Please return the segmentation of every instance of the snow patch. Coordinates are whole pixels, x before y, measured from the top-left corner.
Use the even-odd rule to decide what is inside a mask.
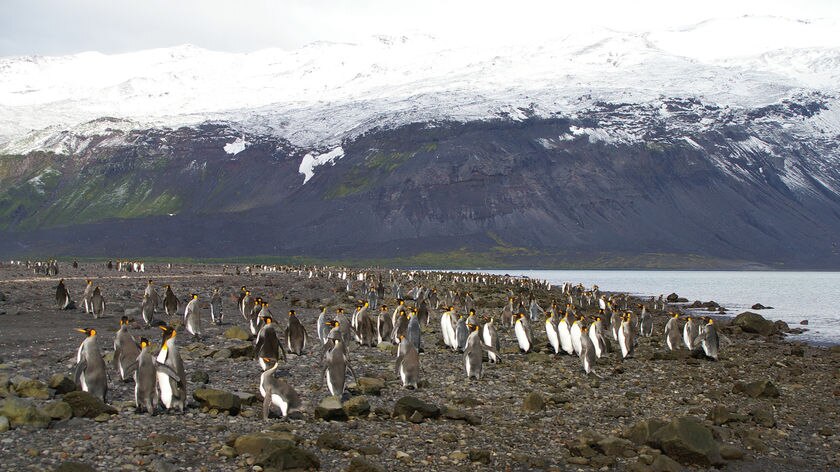
[[[225,152],[234,156],[243,151],[248,147],[251,143],[247,141],[243,138],[237,138],[236,140],[230,143],[225,144],[223,148]]]
[[[311,153],[306,154],[300,163],[299,172],[304,175],[304,179],[303,184],[306,184],[314,175],[314,168],[320,166],[327,164],[334,165],[336,160],[341,158],[345,155],[343,148],[340,146],[330,151],[323,154],[313,156]]]
[[[28,182],[38,194],[43,195],[45,194],[45,184],[43,180],[45,176],[46,177],[60,175],[60,172],[54,169],[48,167],[38,175],[28,180]]]

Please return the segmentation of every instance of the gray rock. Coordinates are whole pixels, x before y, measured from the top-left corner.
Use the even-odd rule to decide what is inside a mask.
[[[716,425],[723,425],[733,420],[733,416],[728,407],[721,405],[716,405],[708,412],[707,419],[711,421]]]
[[[240,404],[244,406],[245,405],[251,405],[257,403],[258,399],[253,393],[245,392],[240,392],[233,392],[240,400]]]
[[[226,348],[222,348],[213,353],[213,359],[215,359],[219,360],[231,358],[232,354],[230,350]]]
[[[628,439],[637,445],[642,445],[648,443],[652,435],[661,428],[668,424],[668,422],[653,418],[641,421],[635,424],[628,430],[624,433],[624,437]]]
[[[756,333],[765,336],[769,336],[777,332],[777,328],[773,322],[756,313],[750,312],[742,312],[733,319],[732,325],[740,327],[744,332],[751,333]]]
[[[96,472],[96,469],[92,466],[84,463],[69,461],[61,463],[58,467],[54,469],[54,472]]]
[[[761,380],[748,383],[738,382],[735,385],[733,391],[736,393],[742,393],[750,397],[755,398],[761,397],[768,398],[776,398],[780,396],[780,392],[770,380]]]
[[[92,419],[104,413],[111,414],[116,414],[117,410],[103,402],[98,398],[86,392],[80,391],[74,391],[68,393],[63,396],[62,400],[70,405],[73,411],[73,416],[78,417],[90,418]]]
[[[356,417],[368,415],[371,409],[370,405],[366,397],[362,396],[358,396],[348,399],[342,406],[348,417]]]
[[[276,470],[297,470],[320,469],[320,462],[317,456],[313,453],[307,450],[291,445],[284,445],[272,449],[256,457],[255,464],[260,465],[266,468],[272,468]]]
[[[347,414],[344,409],[339,398],[332,396],[324,397],[315,409],[315,416],[326,421],[346,421],[348,418]]]
[[[192,373],[190,377],[190,381],[195,384],[205,384],[209,383],[209,374],[205,371],[197,370]]]
[[[655,472],[682,472],[683,468],[680,463],[672,459],[666,455],[663,454],[656,457],[651,465],[651,469]]]
[[[66,420],[72,417],[73,411],[70,405],[63,401],[57,400],[46,404],[43,408],[43,412],[48,415],[53,419],[58,420]]]
[[[468,424],[473,425],[480,425],[482,422],[481,417],[463,410],[455,408],[449,406],[445,406],[442,411],[442,416],[447,419],[454,420],[460,420],[464,421]]]
[[[741,460],[745,457],[745,452],[741,449],[735,446],[723,444],[720,448],[721,457],[726,460]]]
[[[231,358],[246,357],[250,359],[254,357],[254,346],[249,342],[245,342],[243,343],[239,343],[228,347],[231,353]]]
[[[341,435],[336,432],[324,432],[317,437],[316,446],[322,449],[327,449],[343,451],[347,451],[352,449],[349,445],[345,444]]]
[[[378,378],[366,377],[360,377],[357,382],[349,385],[348,388],[351,392],[366,395],[372,395],[379,396],[386,385],[384,380]]]
[[[541,394],[535,392],[531,392],[523,398],[522,407],[522,411],[529,413],[534,413],[542,411],[545,407],[545,402]]]
[[[596,450],[598,450],[607,456],[614,457],[622,457],[625,450],[633,450],[633,443],[629,440],[611,436],[610,436],[600,440],[596,444]]]
[[[37,408],[33,400],[14,397],[7,397],[0,405],[0,416],[6,417],[10,423],[10,427],[15,428],[22,426],[30,426],[44,428],[48,426],[51,420],[50,416]]]
[[[384,472],[387,470],[380,465],[374,463],[362,457],[355,457],[351,459],[351,460],[346,471],[349,472]]]
[[[193,394],[193,398],[200,403],[201,406],[218,410],[227,411],[235,415],[240,411],[241,405],[239,397],[232,393],[226,391],[214,389],[196,389]]]
[[[695,464],[703,466],[717,465],[723,463],[718,444],[714,439],[712,432],[707,428],[696,418],[687,416],[676,418],[653,434],[648,442],[651,446],[661,450],[670,457],[684,464]]]
[[[756,424],[768,428],[773,428],[776,424],[776,420],[772,408],[768,405],[758,405],[760,406],[753,407],[749,413],[752,419]]]
[[[46,399],[50,398],[50,394],[48,390],[47,385],[40,381],[26,378],[16,378],[12,380],[12,385],[13,389],[18,396],[22,397],[40,399]]]
[[[242,328],[237,326],[233,326],[224,331],[224,336],[225,338],[245,341],[249,339],[249,333]]]
[[[233,447],[238,455],[245,454],[249,454],[255,457],[278,447],[293,446],[298,443],[298,438],[289,432],[275,431],[253,433],[236,437],[233,443]]]
[[[53,374],[48,382],[48,386],[56,391],[56,394],[62,395],[76,390],[76,386],[74,381],[70,376],[63,374]]]
[[[472,449],[467,452],[470,462],[478,462],[486,465],[491,463],[492,459],[492,455],[489,450],[481,449]]]
[[[440,409],[435,405],[424,401],[418,398],[411,396],[404,396],[395,403],[392,416],[398,418],[407,419],[411,417],[415,412],[419,412],[423,418],[437,418],[441,413]]]

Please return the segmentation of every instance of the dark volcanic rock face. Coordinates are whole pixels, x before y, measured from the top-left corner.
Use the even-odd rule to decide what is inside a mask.
[[[697,101],[668,101],[666,111],[611,104],[577,118],[463,123],[425,123],[372,132],[341,144],[346,155],[330,164],[319,166],[306,185],[298,169],[306,151],[274,138],[245,136],[250,146],[233,157],[222,148],[241,134],[221,125],[139,132],[119,137],[116,144],[89,146],[78,156],[35,154],[0,158],[0,255],[9,256],[69,254],[84,256],[123,255],[217,257],[259,255],[373,259],[416,256],[425,253],[488,255],[494,263],[539,266],[557,264],[603,266],[723,266],[727,260],[783,267],[840,268],[835,235],[840,233],[840,174],[832,164],[837,152],[835,140],[801,136],[778,125],[779,121],[803,119],[821,112],[820,102],[787,103],[742,113],[705,107]],[[716,125],[700,127],[698,121],[713,115]]]

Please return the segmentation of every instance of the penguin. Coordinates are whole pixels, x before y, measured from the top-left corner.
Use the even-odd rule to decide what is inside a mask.
[[[298,356],[302,355],[308,339],[308,336],[305,329],[297,317],[294,310],[289,310],[288,315],[288,324],[285,331],[285,341],[289,353],[292,353]]]
[[[58,308],[62,310],[67,310],[73,308],[73,303],[70,298],[69,292],[66,287],[64,283],[64,279],[60,279],[60,280],[56,288],[56,293],[55,297]]]
[[[217,325],[221,325],[223,319],[222,304],[222,300],[219,288],[214,288],[211,299],[210,305],[211,322]]]
[[[153,312],[155,311],[160,304],[160,298],[158,293],[154,287],[154,281],[151,279],[149,279],[146,287],[144,292],[144,296],[148,297],[151,304]]]
[[[472,324],[473,325],[477,325],[479,324],[475,309],[473,308],[469,310],[467,319],[466,320],[466,324],[468,325]]]
[[[702,348],[706,356],[712,360],[717,361],[719,357],[719,338],[713,318],[709,318],[707,323],[703,328],[699,337]]]
[[[467,326],[470,332],[465,344],[464,355],[465,370],[467,375],[467,379],[475,378],[477,380],[481,380],[483,369],[483,350],[495,354],[498,359],[498,354],[494,347],[486,345],[482,342],[480,334],[480,326],[471,324]]]
[[[125,381],[129,379],[131,375],[129,367],[137,361],[137,358],[140,353],[140,349],[128,329],[129,319],[124,315],[120,320],[120,327],[116,334],[113,344],[114,351],[113,360],[113,367],[119,372],[121,380]]]
[[[154,305],[151,301],[148,295],[144,294],[143,299],[141,305],[141,314],[144,321],[144,326],[148,328],[154,320]]]
[[[340,400],[344,392],[346,381],[346,371],[349,369],[354,379],[358,380],[349,362],[342,337],[339,337],[334,340],[334,345],[326,354],[324,358],[324,366],[322,375],[332,396],[337,396]]]
[[[422,325],[428,326],[430,321],[429,304],[425,298],[419,303],[417,315],[418,318],[418,322]]]
[[[321,311],[318,317],[316,324],[316,328],[319,340],[323,343],[326,343],[327,339],[327,335],[329,332],[330,327],[326,325],[326,314],[327,310],[325,306],[321,306],[320,309]]]
[[[405,301],[399,296],[397,300],[397,305],[393,311],[391,318],[392,326],[397,326],[399,317],[400,315],[400,311],[405,309]],[[393,336],[393,339],[396,339],[396,336]]]
[[[678,313],[671,313],[671,317],[666,324],[665,329],[665,339],[668,349],[672,351],[678,349],[680,340],[679,315]]]
[[[244,298],[248,295],[246,286],[243,285],[241,288],[239,293],[237,297],[237,308],[243,316],[244,317],[244,313],[245,309],[243,303]]]
[[[532,298],[529,306],[530,320],[532,322],[536,322],[540,319],[540,315],[545,314],[545,310],[541,307],[539,305],[536,299]]]
[[[386,305],[382,305],[376,321],[377,331],[377,339],[379,344],[390,339],[393,328],[390,317],[388,313],[388,308]]]
[[[268,370],[269,364],[262,359],[267,358],[271,360],[278,360],[282,354],[284,361],[286,358],[285,351],[280,341],[271,316],[264,317],[264,324],[257,335],[255,341],[255,354],[262,370]]]
[[[463,315],[459,315],[459,317],[455,327],[455,339],[458,352],[464,352],[466,345],[467,339],[470,333],[470,331],[466,323]]]
[[[525,353],[530,352],[532,345],[530,328],[525,317],[525,314],[520,312],[515,316],[516,318],[514,330],[520,350]]]
[[[695,341],[696,335],[694,334],[696,330],[695,327],[695,322],[691,316],[686,316],[686,322],[683,328],[683,340],[687,348],[692,352],[695,348]]]
[[[399,316],[397,317],[397,321],[394,326],[392,344],[399,344],[399,336],[405,336],[407,331],[408,323],[408,317],[405,309],[400,309]]]
[[[368,312],[369,303],[365,302],[365,307],[360,312],[358,316],[356,335],[360,344],[365,346],[374,347],[377,345],[377,330],[376,323]]]
[[[161,401],[166,409],[172,409],[176,408],[183,414],[186,404],[186,380],[184,366],[175,340],[176,334],[176,330],[168,326],[160,326],[163,335],[161,348],[157,356],[157,362],[175,373],[175,377],[171,376],[165,370],[157,369],[156,376]]]
[[[450,306],[448,310],[441,314],[441,331],[445,345],[455,350],[457,349],[457,343],[455,333],[454,321],[452,317],[455,310],[454,306]]]
[[[140,342],[139,353],[135,361],[136,367],[133,374],[135,383],[134,392],[134,396],[136,412],[140,413],[144,410],[149,414],[154,415],[157,402],[158,392],[156,383],[157,375],[157,367],[156,362],[151,353],[151,349],[149,341],[145,338],[141,338]]]
[[[395,366],[395,372],[399,377],[404,388],[411,389],[418,389],[420,371],[419,356],[418,350],[415,347],[404,335],[400,339]]]
[[[259,386],[260,394],[264,397],[263,406],[263,420],[268,420],[271,406],[274,405],[279,408],[283,417],[285,417],[291,412],[300,408],[302,404],[297,393],[293,387],[282,378],[277,375],[277,370],[279,366],[279,360],[275,360],[273,367],[265,369],[260,378]],[[268,358],[261,359],[267,366],[272,359]]]
[[[576,318],[572,325],[570,329],[570,334],[572,346],[575,354],[579,356],[581,349],[581,318]]]
[[[611,318],[611,332],[615,341],[618,341],[619,332],[621,327],[623,316],[619,316],[619,314],[613,311]]]
[[[405,336],[407,340],[418,352],[418,353],[422,351],[422,344],[420,320],[416,309],[413,309],[409,316]]]
[[[484,325],[482,329],[482,339],[485,345],[493,347],[495,351],[488,351],[488,358],[491,363],[495,364],[499,362],[500,358],[498,354],[500,350],[500,345],[497,331],[494,324],[494,319],[491,317]]]
[[[165,285],[165,293],[163,303],[165,312],[167,316],[175,316],[177,313],[179,305],[179,301],[173,292],[170,285]]]
[[[587,375],[593,372],[595,361],[596,363],[596,349],[589,335],[589,328],[585,327],[581,327],[581,348],[580,357],[584,371]]]
[[[515,320],[513,309],[514,298],[509,296],[508,300],[508,304],[504,308],[502,312],[501,320],[502,326],[506,329],[514,326]]]
[[[184,324],[187,331],[195,338],[201,338],[201,319],[198,298],[198,294],[193,293],[190,300],[187,304],[184,311]]]
[[[642,312],[640,316],[640,332],[641,336],[646,337],[651,337],[653,330],[653,318],[651,314],[643,307]]]
[[[607,347],[607,343],[604,335],[603,324],[603,320],[600,316],[596,316],[592,323],[588,328],[588,336],[593,346],[596,358],[599,358],[606,353]],[[584,334],[582,331],[582,337]]]
[[[574,354],[574,348],[572,342],[570,327],[568,320],[568,312],[566,312],[557,324],[558,338],[561,348],[566,354],[570,355]]]
[[[633,329],[630,312],[624,315],[623,315],[618,336],[618,341],[622,354],[622,358],[626,359],[632,355],[635,345],[634,332],[636,331]]]
[[[102,295],[99,287],[98,286],[94,288],[91,297],[91,304],[93,316],[95,319],[99,318],[103,316],[106,308],[106,304]]]
[[[93,291],[93,284],[92,280],[88,279],[86,281],[86,285],[85,289],[83,293],[83,301],[85,313],[88,314],[92,312],[91,298]]]
[[[107,376],[105,363],[97,344],[96,338],[97,330],[88,328],[80,329],[76,330],[87,335],[77,351],[77,362],[75,367],[74,378],[77,385],[81,390],[89,393],[105,402],[108,388],[107,385]]]
[[[554,316],[553,313],[549,312],[546,319],[544,323],[548,341],[550,345],[554,351],[555,355],[559,354],[561,349],[560,344],[558,332],[553,319]]]

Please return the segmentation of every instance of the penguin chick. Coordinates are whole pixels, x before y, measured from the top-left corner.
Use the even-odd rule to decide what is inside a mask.
[[[418,387],[420,371],[419,356],[418,350],[405,336],[401,336],[395,363],[395,373],[399,376],[404,388],[417,389]]]
[[[113,345],[114,349],[113,366],[119,372],[121,380],[126,381],[132,376],[129,367],[136,362],[137,358],[140,353],[140,349],[137,344],[134,338],[129,331],[128,326],[129,321],[127,317],[123,316],[120,320],[120,327],[116,334]]]
[[[288,352],[292,353],[298,356],[302,355],[308,339],[308,336],[305,329],[297,317],[294,310],[289,310],[288,324],[285,331],[285,339]]]
[[[260,377],[259,390],[264,399],[263,404],[263,420],[267,420],[269,416],[271,406],[274,405],[279,408],[283,417],[287,417],[288,413],[296,410],[300,408],[302,404],[296,391],[289,383],[277,375],[277,370],[279,365],[279,361],[275,361],[274,365],[263,372]],[[263,361],[267,366],[272,359],[267,358],[262,358]]]

